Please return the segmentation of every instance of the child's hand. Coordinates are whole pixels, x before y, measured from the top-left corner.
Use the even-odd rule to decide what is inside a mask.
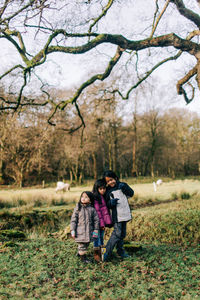
[[[120,182],[118,187],[120,187],[118,188],[122,190],[122,193],[125,189],[126,191],[126,184],[122,182]]]
[[[98,230],[94,230],[93,233],[92,237],[94,238],[98,238]]]
[[[116,206],[119,199],[117,198],[112,198],[110,201],[111,206]]]
[[[74,240],[75,238],[75,231],[71,231],[71,235]]]

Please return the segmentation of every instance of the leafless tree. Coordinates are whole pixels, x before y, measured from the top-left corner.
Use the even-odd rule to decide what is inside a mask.
[[[167,62],[179,60],[183,63],[185,59],[193,58],[189,68],[186,64],[184,69],[180,63],[180,73],[182,77],[178,78],[176,84],[178,94],[183,96],[187,104],[194,99],[195,90],[200,88],[200,47],[199,42],[200,28],[199,1],[195,0],[188,1],[178,0],[152,0],[147,15],[127,16],[127,22],[116,32],[118,18],[111,14],[127,3],[134,8],[134,12],[138,12],[138,6],[142,4],[142,0],[131,0],[127,1],[107,0],[76,1],[66,0],[59,1],[53,0],[0,0],[0,39],[6,41],[7,47],[11,45],[16,59],[8,58],[7,69],[3,68],[0,79],[6,81],[9,75],[9,92],[7,96],[0,94],[0,110],[18,110],[26,106],[47,106],[50,111],[48,122],[54,125],[53,118],[58,111],[70,109],[74,105],[81,122],[68,129],[72,131],[85,125],[79,106],[79,98],[85,89],[97,81],[105,81],[121,61],[125,67],[129,63],[135,68],[135,76],[127,79],[127,84],[121,88],[108,91],[117,94],[123,99],[128,99],[131,92],[150,76],[154,71]],[[46,83],[39,76],[39,70],[43,65],[48,66],[48,60],[51,55],[63,54],[63,59],[78,55],[84,57],[86,53],[95,55],[95,49],[104,58],[106,54],[109,58],[99,69],[96,62],[91,76],[81,83],[70,97],[59,99],[53,98],[46,87]],[[44,98],[38,99],[30,96],[29,89],[34,77],[40,81],[40,88]],[[175,17],[178,24],[169,26]],[[191,89],[189,93],[187,86]],[[145,52],[146,56],[142,57]]]

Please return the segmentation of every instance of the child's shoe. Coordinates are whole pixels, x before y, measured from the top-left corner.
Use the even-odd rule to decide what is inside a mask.
[[[118,253],[118,255],[122,258],[129,258],[130,257],[125,251],[121,253]]]
[[[85,254],[84,255],[80,255],[81,262],[86,263],[90,263],[90,262]]]
[[[94,257],[95,261],[100,262],[101,260],[101,248],[99,247],[95,247],[94,250]]]

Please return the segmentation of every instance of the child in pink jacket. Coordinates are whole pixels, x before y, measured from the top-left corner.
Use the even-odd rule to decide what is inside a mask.
[[[112,227],[112,221],[110,213],[108,208],[107,207],[106,202],[104,198],[104,195],[106,191],[106,185],[105,180],[101,179],[98,179],[95,183],[93,187],[94,201],[94,208],[96,209],[99,219],[99,224],[100,230],[99,228],[98,236],[94,241],[94,258],[97,262],[101,260],[101,248],[104,244],[104,237],[105,227]]]

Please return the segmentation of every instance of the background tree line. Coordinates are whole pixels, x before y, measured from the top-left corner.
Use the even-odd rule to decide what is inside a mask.
[[[136,100],[131,119],[122,117],[125,112],[120,115],[118,111],[122,111],[121,102],[113,94],[109,99],[105,99],[103,91],[99,86],[82,95],[80,107],[86,126],[84,130],[80,129],[74,132],[63,130],[64,127],[72,127],[80,121],[76,110],[62,111],[55,117],[57,126],[50,126],[47,122],[47,109],[28,108],[14,114],[2,111],[0,118],[0,184],[15,184],[19,186],[37,184],[41,184],[42,181],[49,182],[63,179],[80,183],[85,179],[90,178],[94,179],[102,175],[105,169],[112,169],[122,176],[167,176],[174,177],[180,175],[198,175],[200,171],[200,118],[198,114],[182,109],[165,109],[164,113],[153,107],[145,112],[138,112]],[[63,96],[64,91],[53,91],[58,102]]]

